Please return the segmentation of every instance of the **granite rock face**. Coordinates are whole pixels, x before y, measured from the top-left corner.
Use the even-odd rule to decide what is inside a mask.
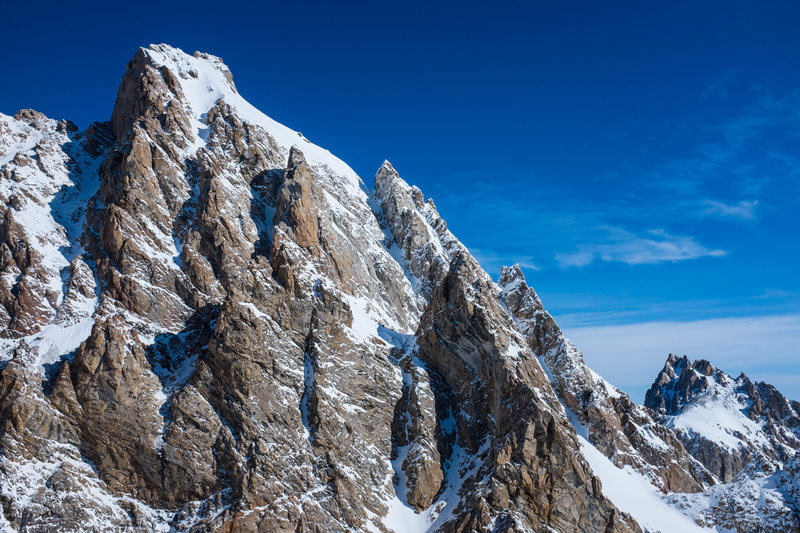
[[[517,322],[530,348],[548,370],[554,388],[563,404],[587,430],[589,441],[619,467],[630,466],[645,475],[663,492],[697,492],[714,483],[712,476],[685,450],[681,442],[673,433],[656,422],[648,410],[636,404],[624,393],[593,372],[585,365],[582,355],[563,334],[550,314],[545,311],[540,300],[533,289],[528,286],[519,267],[503,268],[499,282],[502,288],[501,299]]]
[[[629,466],[642,475],[660,506],[658,492],[697,493],[718,480],[687,452],[681,435],[589,370],[515,267],[504,271],[497,285],[450,231],[431,200],[405,182],[387,161],[378,171],[371,189],[341,160],[253,108],[237,91],[231,74],[219,58],[156,44],[139,50],[127,65],[110,119],[83,130],[27,109],[0,121],[0,531],[255,531],[318,532],[527,531],[642,532],[641,521],[607,496],[600,469]],[[797,408],[783,406],[766,386],[755,384],[761,403],[751,407],[752,415],[791,421]],[[699,524],[713,515],[691,516]]]
[[[477,476],[467,481],[468,496],[456,509],[456,517],[444,527],[444,531],[480,531],[493,523],[514,530],[539,530],[548,526],[560,531],[630,531],[639,529],[628,517],[622,516],[601,494],[599,482],[576,451],[579,447],[575,434],[554,394],[544,371],[530,351],[500,302],[498,288],[472,257],[464,252],[453,256],[446,276],[433,294],[431,302],[422,317],[417,336],[418,354],[425,367],[438,376],[454,431],[451,447],[456,446],[473,454],[485,453]]]

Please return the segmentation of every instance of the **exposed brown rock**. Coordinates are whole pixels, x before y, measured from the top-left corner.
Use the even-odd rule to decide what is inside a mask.
[[[528,286],[519,266],[503,268],[499,283],[503,290],[501,299],[515,318],[531,349],[553,376],[553,387],[564,404],[588,430],[590,441],[619,467],[630,465],[655,481],[656,486],[664,492],[699,492],[714,479],[689,455],[674,434],[658,424],[647,410],[632,402],[628,396],[606,382],[586,367],[582,355],[565,337],[550,314],[546,312],[534,290]]]
[[[508,526],[515,526],[519,516],[524,517],[521,528],[537,529],[546,525],[559,530],[586,531],[639,531],[633,520],[618,512],[600,493],[600,484],[586,463],[581,460],[574,431],[558,407],[558,403],[543,370],[517,333],[510,318],[502,307],[494,285],[471,256],[460,254],[453,258],[447,276],[434,294],[431,303],[422,318],[417,339],[420,355],[443,379],[452,392],[459,410],[456,416],[459,445],[474,452],[488,443],[489,449],[482,470],[494,483],[490,499],[478,487],[484,483],[473,479],[465,492],[467,504],[442,531],[481,530],[493,519],[512,520]]]
[[[662,422],[669,424],[671,417],[680,416],[683,411],[696,405],[700,406],[719,397],[726,398],[728,408],[745,415],[754,423],[747,434],[734,427],[729,429],[731,436],[740,443],[734,447],[707,438],[701,433],[680,430],[676,432],[688,450],[711,472],[726,483],[731,481],[754,460],[758,459],[767,464],[779,465],[789,461],[800,448],[800,403],[789,401],[773,387],[764,383],[753,383],[743,374],[734,379],[704,360],[691,362],[686,356],[680,357],[670,354],[662,370],[646,394],[645,404],[659,414]]]

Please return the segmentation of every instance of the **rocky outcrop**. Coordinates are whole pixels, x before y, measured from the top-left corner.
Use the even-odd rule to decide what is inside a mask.
[[[54,121],[33,110],[21,110],[13,117],[0,116],[0,159],[3,163],[0,169],[0,322],[3,338],[17,338],[37,332],[56,316],[63,297],[62,273],[76,255],[87,199],[94,191],[96,177],[92,175],[98,159],[106,152],[110,139],[105,125],[95,124],[83,134],[67,121]],[[54,219],[51,210],[62,211],[58,221]]]
[[[775,470],[774,464],[765,463],[758,459],[749,463],[729,482],[717,485],[700,494],[675,494],[667,496],[667,500],[676,507],[682,509],[693,518],[699,526],[711,528],[715,527],[739,533],[760,532],[800,532],[800,518],[797,501],[797,488],[798,460],[800,456],[796,456],[782,469]]]
[[[445,485],[445,459],[452,457],[454,441],[451,427],[442,427],[436,407],[450,406],[453,400],[451,396],[445,396],[447,389],[438,375],[430,372],[416,357],[414,353],[408,353],[403,349],[399,349],[394,353],[404,377],[402,395],[395,407],[395,416],[392,426],[392,459],[397,465],[397,471],[402,472],[405,482],[398,478],[396,482],[405,493],[405,501],[416,510],[422,511],[430,507]]]
[[[5,390],[27,391],[6,395],[8,451],[34,439],[69,449],[93,467],[71,472],[71,486],[93,483],[122,525],[150,530],[157,527],[290,530],[324,527],[327,532],[362,529],[369,519],[380,529],[392,483],[392,425],[403,384],[388,343],[378,337],[374,315],[396,330],[411,334],[421,312],[402,269],[383,247],[383,234],[364,194],[353,186],[358,179],[339,161],[291,131],[292,139],[312,156],[286,143],[287,131],[264,116],[244,120],[240,113],[249,109],[232,86],[230,74],[217,58],[201,54],[191,57],[169,47],[157,46],[138,51],[123,79],[111,121],[113,146],[100,154],[97,134],[84,152],[103,156],[93,169],[97,187],[81,197],[88,208],[86,230],[69,236],[86,251],[71,262],[59,319],[52,310],[40,317],[54,333],[47,343],[23,350],[28,339],[19,342],[19,356],[3,370]],[[3,507],[11,528],[43,528],[68,505],[62,492],[47,491],[41,502],[8,494]],[[78,513],[65,513],[58,528],[69,531],[80,523]],[[56,342],[72,329],[81,345],[67,349]],[[211,103],[195,97],[212,87],[220,92]],[[25,503],[47,506],[34,520]],[[16,470],[8,467],[4,485],[13,483]],[[100,530],[113,522],[101,517],[93,525]],[[12,252],[7,268],[20,270]],[[39,257],[16,256],[35,266]],[[145,510],[139,518],[127,501]],[[436,419],[426,412],[429,429]],[[61,221],[51,202],[52,216]]]
[[[697,523],[704,526],[717,525],[737,532],[754,531],[800,531],[800,523],[794,478],[798,462],[797,403],[787,400],[773,387],[764,383],[753,383],[743,374],[734,379],[705,360],[691,362],[686,356],[680,357],[670,354],[665,365],[646,395],[646,404],[654,410],[660,423],[672,429],[691,453],[723,482],[700,495],[674,495],[669,498],[673,504],[693,515]]]
[[[619,467],[629,465],[648,477],[655,486],[664,492],[697,492],[713,482],[712,477],[687,452],[673,433],[656,422],[647,410],[631,401],[627,395],[590,370],[584,363],[582,355],[563,334],[550,314],[546,312],[534,290],[528,286],[519,267],[514,266],[502,269],[499,284],[502,288],[500,298],[516,321],[530,348],[549,372],[555,390],[565,406],[587,430],[589,440]]]
[[[390,233],[389,240],[397,250],[395,253],[400,256],[417,291],[424,301],[429,301],[437,286],[442,282],[447,272],[451,256],[466,250],[448,230],[446,225],[437,212],[432,199],[426,201],[420,190],[405,183],[387,160],[380,168],[375,177],[375,196],[380,208],[379,215],[385,222]]]
[[[538,529],[547,526],[560,530],[585,531],[635,531],[639,528],[614,508],[601,494],[600,484],[577,452],[579,447],[573,430],[553,393],[543,369],[516,332],[511,319],[501,306],[496,286],[468,254],[458,254],[452,258],[447,275],[437,289],[421,321],[417,339],[420,358],[439,375],[454,403],[451,407],[457,434],[455,444],[476,454],[485,445],[489,450],[477,476],[464,489],[469,496],[442,529],[446,531],[480,531],[493,523],[505,528]]]

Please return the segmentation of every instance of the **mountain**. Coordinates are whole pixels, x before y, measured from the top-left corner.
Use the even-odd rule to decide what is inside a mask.
[[[734,379],[704,360],[690,362],[688,358],[670,355],[662,371],[646,394],[645,405],[661,415],[662,423],[671,428],[699,460],[722,481],[730,481],[750,462],[757,457],[780,467],[800,449],[800,403],[786,399],[777,389],[763,382],[753,383],[743,374]]]
[[[671,355],[646,395],[645,405],[653,410],[660,424],[671,429],[687,448],[721,483],[701,495],[682,495],[674,497],[673,502],[690,509],[699,523],[720,524],[735,531],[762,531],[769,527],[774,531],[800,531],[797,513],[797,488],[800,458],[800,403],[788,400],[774,386],[761,382],[754,383],[743,373],[735,379],[705,360],[691,361],[686,357]]]
[[[607,532],[732,530],[743,520],[762,518],[764,532],[797,528],[794,441],[779,431],[793,430],[797,404],[779,402],[776,390],[756,383],[749,410],[762,432],[736,451],[691,440],[704,432],[696,419],[674,422],[703,397],[702,385],[669,385],[681,371],[669,361],[643,407],[586,367],[579,351],[567,340],[517,267],[506,268],[496,283],[449,229],[432,202],[384,162],[368,186],[343,161],[255,109],[238,93],[231,72],[218,57],[196,52],[193,56],[164,44],[138,50],[123,75],[110,121],[94,123],[84,131],[31,110],[0,116],[0,493],[0,531],[377,531],[381,532],[550,531]],[[751,484],[777,504],[718,510],[734,486],[746,504]]]

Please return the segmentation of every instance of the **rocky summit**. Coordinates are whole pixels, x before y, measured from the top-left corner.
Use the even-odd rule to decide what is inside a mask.
[[[405,182],[387,161],[368,185],[338,158],[254,108],[238,93],[230,71],[219,58],[199,52],[190,55],[164,44],[138,50],[124,72],[111,117],[84,130],[26,109],[0,121],[0,531],[435,532],[581,532],[798,531],[800,408],[769,385],[731,378],[707,362],[670,356],[642,406],[589,369],[515,265],[494,281],[446,225],[432,200]]]

